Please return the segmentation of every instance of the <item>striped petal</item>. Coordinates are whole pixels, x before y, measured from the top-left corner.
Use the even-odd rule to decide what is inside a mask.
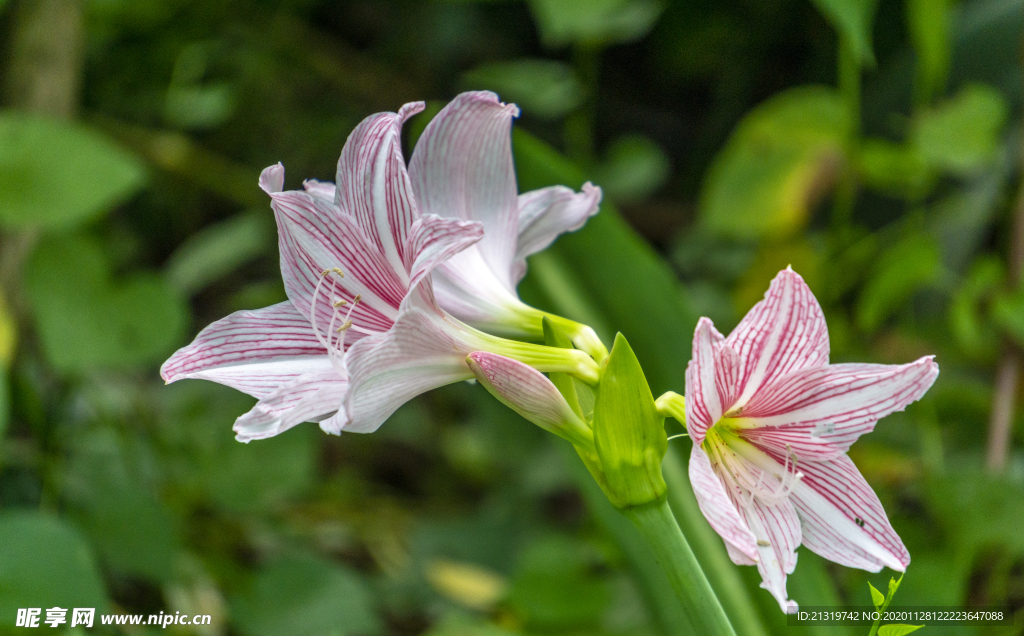
[[[686,380],[685,397],[687,409],[687,418],[686,427],[695,444],[699,444],[703,441],[705,432],[722,417],[722,406],[716,386],[715,358],[722,345],[723,337],[714,327],[712,322],[706,318],[700,318],[695,331],[692,352],[692,357],[686,369]]]
[[[416,289],[422,282],[426,296],[432,298],[432,288],[428,277],[435,267],[451,258],[483,238],[483,226],[477,222],[441,217],[430,214],[417,219],[410,230],[409,240],[405,250],[409,259],[410,289]]]
[[[589,428],[572,409],[566,400],[551,381],[545,375],[528,365],[494,353],[479,351],[468,355],[468,363],[476,378],[501,402],[531,422],[584,448],[593,448],[593,434]]]
[[[518,220],[517,189],[511,146],[511,123],[519,113],[517,106],[502,104],[494,93],[481,91],[464,93],[456,97],[429,123],[416,145],[409,167],[413,190],[422,213],[482,222],[486,234],[477,247],[494,277],[509,291],[515,288],[509,276],[516,248]],[[461,264],[460,257],[456,256],[449,265],[458,269]]]
[[[801,542],[801,531],[800,520],[793,505],[787,498],[775,503],[767,503],[754,498],[747,506],[741,507],[740,511],[747,525],[757,540],[757,568],[762,577],[761,587],[767,590],[775,597],[784,613],[791,613],[797,610],[797,603],[788,599],[786,588],[786,577],[794,571],[797,561],[796,550]]]
[[[315,422],[327,419],[336,413],[342,406],[348,383],[333,368],[299,376],[288,382],[260,400],[250,411],[237,419],[234,426],[237,441],[244,442],[272,437],[306,421]]]
[[[346,412],[349,418],[342,430],[356,432],[371,432],[376,430],[393,412],[410,399],[429,390],[474,377],[465,359],[475,348],[466,345],[460,337],[459,327],[437,312],[417,307],[411,307],[404,311],[391,330],[384,334],[369,336],[352,345],[345,358],[350,375],[351,388],[346,401]]]
[[[313,179],[308,179],[303,182],[303,189],[313,196],[331,204],[335,203],[336,199],[336,188],[334,183],[321,181]]]
[[[289,301],[257,310],[238,311],[210,325],[201,331],[192,343],[177,352],[161,366],[161,375],[168,383],[187,378],[199,378],[221,383],[259,398],[269,395],[281,385],[303,374],[331,368],[324,348],[316,338],[308,320],[298,312]]]
[[[382,254],[352,218],[342,214],[334,205],[299,190],[272,194],[272,204],[278,224],[282,274],[288,296],[298,310],[308,317],[312,308],[313,296],[317,296],[316,323],[324,330],[335,313],[332,303],[338,298],[350,302],[357,293],[361,298],[350,317],[355,324],[365,329],[380,332],[389,328],[406,293],[405,284],[396,274]],[[330,274],[318,294],[317,289],[325,270],[340,268],[345,277]]]
[[[597,213],[602,196],[601,189],[587,181],[579,194],[564,186],[553,186],[518,195],[518,238],[512,273],[512,284],[518,283],[526,273],[526,257],[550,246],[560,234],[580,229],[590,217]]]
[[[753,565],[758,557],[756,538],[739,512],[735,503],[712,466],[708,456],[698,443],[693,443],[689,465],[689,475],[699,507],[711,526],[724,540],[734,563],[741,565]]]
[[[845,452],[859,436],[871,431],[879,419],[904,408],[924,395],[938,376],[938,366],[931,355],[905,365],[841,364],[799,370],[784,377],[758,392],[743,409],[744,426],[752,427],[742,433],[747,440],[778,453],[785,453],[788,446],[802,459],[826,460]]]
[[[903,572],[910,563],[909,553],[889,522],[880,502],[873,490],[847,455],[840,455],[834,459],[823,462],[807,462],[799,467],[804,476],[794,490],[791,499],[799,513],[803,530],[803,545],[824,557],[839,564],[877,572],[884,566]]]
[[[763,300],[753,307],[727,339],[725,343],[735,350],[741,361],[737,383],[737,402],[727,406],[727,411],[745,405],[761,387],[770,386],[777,378],[804,368],[828,365],[829,345],[827,327],[819,304],[802,278],[790,269],[786,269],[776,276]]]
[[[403,284],[408,282],[404,265],[407,259],[404,252],[410,229],[418,215],[412,187],[401,150],[401,128],[406,119],[424,109],[422,101],[404,105],[397,113],[380,113],[364,119],[350,135],[342,151],[337,170],[336,203],[346,215],[350,215],[377,249],[391,265]]]

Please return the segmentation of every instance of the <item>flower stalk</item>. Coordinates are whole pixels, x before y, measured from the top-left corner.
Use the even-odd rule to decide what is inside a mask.
[[[647,505],[620,510],[638,529],[667,575],[671,585],[697,633],[712,635],[732,635],[736,633],[701,568],[699,563],[681,531],[666,501],[662,499]]]

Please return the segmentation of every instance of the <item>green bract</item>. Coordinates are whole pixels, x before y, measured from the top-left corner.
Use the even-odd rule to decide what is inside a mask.
[[[593,426],[597,453],[604,473],[606,493],[613,504],[620,508],[627,508],[656,502],[665,496],[667,489],[661,470],[661,462],[667,450],[667,440],[662,417],[657,411],[651,392],[639,363],[624,336],[620,333],[616,338],[600,383],[594,409]]]

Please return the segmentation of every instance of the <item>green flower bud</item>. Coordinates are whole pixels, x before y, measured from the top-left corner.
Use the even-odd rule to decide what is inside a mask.
[[[606,493],[613,504],[620,508],[627,508],[656,502],[665,496],[667,489],[661,470],[661,462],[667,450],[667,438],[664,428],[664,419],[655,406],[654,399],[636,356],[623,335],[618,333],[598,387],[592,425],[597,453],[603,472]]]

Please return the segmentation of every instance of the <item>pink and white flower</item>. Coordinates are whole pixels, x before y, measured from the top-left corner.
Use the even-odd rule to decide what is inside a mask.
[[[259,186],[269,194],[278,225],[282,272],[289,301],[260,310],[238,312],[205,328],[194,342],[171,357],[160,370],[167,381],[199,377],[228,385],[260,398],[255,407],[236,421],[235,429],[241,442],[275,435],[303,421],[318,421],[327,433],[374,431],[400,404],[427,390],[474,376],[465,358],[475,351],[492,351],[546,371],[565,371],[596,381],[597,365],[586,353],[504,340],[469,327],[442,310],[435,300],[431,276],[436,267],[484,237],[484,225],[472,219],[422,213],[400,147],[401,127],[407,118],[423,110],[423,103],[411,103],[394,113],[381,113],[367,118],[351,133],[338,162],[337,185],[308,180],[301,191],[283,191],[284,169],[279,164],[263,170]],[[466,183],[467,176],[451,175],[451,184]],[[457,125],[444,134],[456,137]],[[452,163],[451,170],[470,168]],[[450,152],[459,152],[455,138]]]
[[[784,612],[795,611],[796,603],[788,599],[785,579],[796,567],[796,548],[801,545],[836,563],[875,572],[886,566],[902,572],[910,562],[909,554],[889,522],[876,495],[845,452],[858,437],[872,430],[879,419],[921,398],[939,374],[932,355],[904,365],[829,364],[829,337],[821,308],[801,277],[788,268],[775,278],[765,296],[725,339],[707,318],[700,319],[695,332],[692,357],[686,372],[686,427],[694,443],[688,471],[700,508],[714,529],[722,536],[734,564],[756,565],[763,579],[762,586],[774,595]]]
[[[415,147],[409,167],[414,195],[422,213],[482,223],[484,238],[439,265],[433,275],[435,292],[439,305],[454,316],[485,331],[511,337],[543,337],[542,319],[546,314],[521,302],[515,289],[527,270],[526,257],[549,246],[560,234],[581,228],[589,217],[597,213],[602,194],[600,189],[587,182],[579,193],[561,185],[518,194],[510,134],[513,119],[520,113],[516,105],[504,104],[491,92],[472,92],[460,94],[429,123]],[[599,358],[606,354],[604,346],[589,327],[557,316],[548,315],[578,346]]]

